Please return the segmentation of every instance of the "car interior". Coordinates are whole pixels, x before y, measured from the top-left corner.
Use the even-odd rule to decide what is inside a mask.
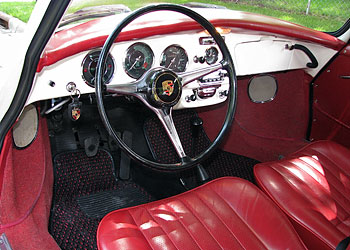
[[[350,22],[345,23],[337,34],[322,32],[267,16],[231,10],[218,6],[191,3],[186,5],[162,4],[149,5],[135,11],[124,10],[117,14],[81,20],[70,16],[63,20],[44,47],[37,65],[32,66],[35,77],[21,113],[4,137],[0,157],[0,233],[12,249],[333,249],[345,249],[350,241],[350,132],[349,92],[350,48],[349,44]]]

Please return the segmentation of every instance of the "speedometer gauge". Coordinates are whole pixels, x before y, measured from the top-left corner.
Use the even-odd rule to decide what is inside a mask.
[[[101,50],[94,50],[96,51],[89,52],[84,59],[82,65],[82,76],[85,81],[89,86],[94,87],[95,83],[95,77],[96,69]],[[108,55],[105,67],[105,71],[103,77],[103,82],[104,84],[108,84],[112,78],[113,76],[115,67],[113,58],[109,53]]]
[[[128,48],[126,53],[126,57],[124,63],[124,68],[126,73],[131,77],[137,79],[141,77],[146,71],[150,69],[153,63],[154,54],[153,53],[151,49],[147,44],[143,43],[135,43]]]
[[[188,62],[188,57],[186,51],[181,47],[177,45],[172,45],[168,47],[163,51],[161,58],[160,66],[162,66],[172,70],[176,72],[184,72],[186,69]]]

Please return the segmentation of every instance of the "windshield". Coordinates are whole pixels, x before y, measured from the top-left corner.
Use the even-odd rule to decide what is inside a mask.
[[[231,9],[256,13],[274,17],[305,26],[316,30],[330,32],[338,30],[345,22],[349,17],[350,1],[346,0],[220,0],[170,0],[166,1],[158,0],[73,0],[63,20],[63,26],[72,22],[86,20],[106,15],[130,11],[151,3],[164,2],[179,4],[183,4],[193,2],[222,6]],[[4,2],[0,3],[0,11],[13,15],[25,22],[28,20],[30,12],[36,2],[22,2],[8,3]],[[114,6],[109,8],[100,8],[103,5]],[[98,9],[90,7],[99,7]]]

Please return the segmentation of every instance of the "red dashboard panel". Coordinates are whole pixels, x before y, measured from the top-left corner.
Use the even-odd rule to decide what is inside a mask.
[[[71,28],[59,31],[52,37],[38,65],[37,72],[40,72],[45,67],[65,58],[84,51],[103,46],[104,42],[120,20],[119,16],[112,16],[93,20],[76,26]],[[222,19],[211,18],[210,20],[214,26],[225,27],[235,29],[242,29],[256,33],[272,33],[277,35],[291,37],[300,40],[316,43],[339,51],[346,43],[328,34],[310,29],[305,27],[277,19],[256,14],[234,11],[230,11],[230,18]],[[129,29],[121,33],[117,40],[118,42],[144,38],[156,35],[164,35],[178,32],[189,31],[199,31],[203,28],[197,23],[190,19],[183,18],[176,20],[154,20],[146,22],[138,22],[130,24]]]

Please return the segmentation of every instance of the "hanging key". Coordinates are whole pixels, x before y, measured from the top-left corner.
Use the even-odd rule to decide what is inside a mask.
[[[68,106],[68,115],[71,119],[72,121],[76,121],[80,118],[81,114],[81,110],[82,102],[79,101],[79,97],[77,95],[76,97],[72,97],[72,101]]]
[[[80,90],[76,88],[76,84],[73,82],[69,82],[66,86],[67,91],[70,92],[71,97],[72,101],[68,106],[68,115],[71,119],[72,121],[76,121],[80,118],[81,114],[81,110],[82,102],[79,101],[80,95]]]

